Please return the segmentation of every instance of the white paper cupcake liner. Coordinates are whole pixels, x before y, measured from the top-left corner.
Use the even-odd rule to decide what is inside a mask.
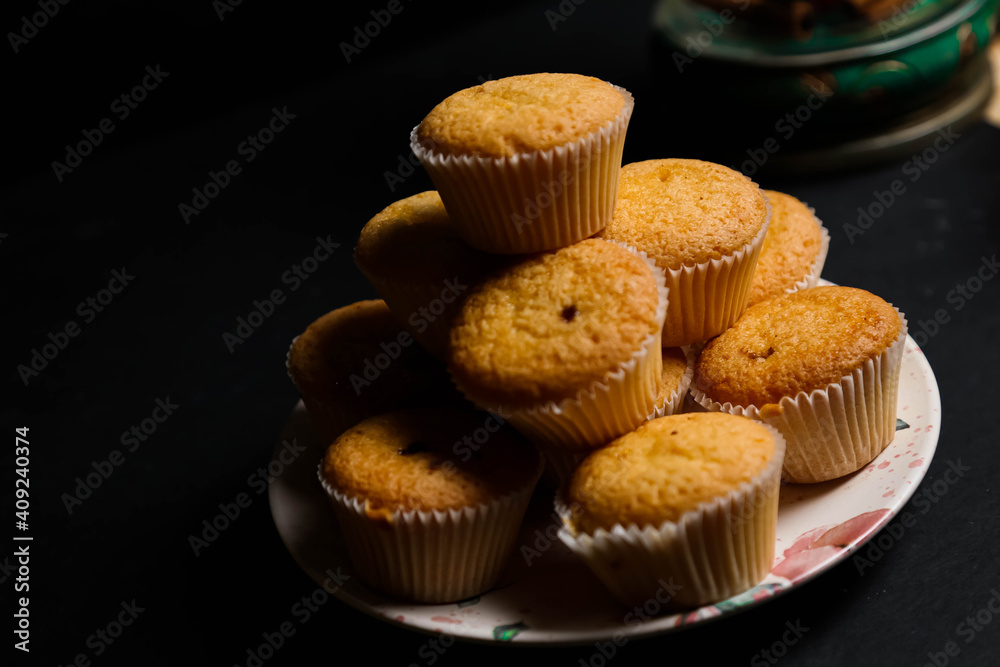
[[[666,284],[671,294],[671,301],[665,322],[662,341],[663,347],[679,347],[706,340],[721,333],[733,325],[746,309],[756,265],[771,218],[771,205],[765,195],[766,219],[756,236],[739,250],[720,258],[667,270]]]
[[[656,595],[665,583],[675,589],[667,608],[690,608],[726,599],[749,589],[765,578],[773,565],[780,479],[785,445],[782,435],[768,426],[774,437],[775,454],[761,473],[723,496],[701,504],[675,521],[667,521],[658,526],[616,525],[610,531],[600,528],[592,534],[574,531],[572,519],[580,508],[566,505],[564,490],[557,494],[556,510],[563,522],[558,538],[576,553],[622,604],[628,607],[641,606]]]
[[[369,517],[364,500],[350,497],[332,487],[322,474],[322,460],[318,471],[320,482],[330,498],[350,554],[352,563],[359,576],[373,588],[392,596],[421,603],[445,603],[465,599],[483,593],[495,583],[510,552],[542,468],[540,459],[538,468],[529,485],[486,504],[443,511],[393,511],[387,519]]]
[[[687,362],[687,367],[677,387],[664,401],[662,405],[658,406],[648,415],[647,420],[650,420],[666,416],[680,413],[683,407],[686,396],[693,378],[696,355],[696,350],[694,346],[686,346],[683,349]]]
[[[455,230],[469,245],[488,252],[510,254],[544,251],[566,246],[596,234],[610,221],[616,200],[625,135],[634,106],[633,96],[621,87],[612,86],[624,96],[624,107],[616,118],[600,129],[576,141],[544,151],[537,151],[501,158],[443,155],[421,145],[417,137],[417,127],[411,133],[411,148],[429,174],[442,199]]]
[[[902,324],[897,339],[883,352],[837,382],[808,393],[800,392],[794,397],[782,397],[777,407],[735,406],[728,402],[723,404],[713,400],[694,386],[691,390],[694,400],[707,410],[745,416],[775,427],[782,433],[787,443],[783,478],[792,483],[813,483],[835,479],[860,469],[876,457],[895,438],[899,376],[908,328],[906,317],[896,308]]]
[[[661,327],[648,335],[631,357],[603,379],[579,390],[575,396],[527,408],[513,409],[507,406],[484,404],[457,381],[456,385],[468,399],[482,408],[494,411],[503,410],[510,414],[506,419],[540,448],[553,447],[584,451],[602,446],[642,424],[653,410],[662,378]],[[645,253],[623,243],[616,243],[643,258],[656,280],[659,299],[654,319],[661,323],[667,311],[669,299],[663,272]]]

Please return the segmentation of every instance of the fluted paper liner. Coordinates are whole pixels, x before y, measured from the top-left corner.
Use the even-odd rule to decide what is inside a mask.
[[[671,294],[671,301],[665,321],[661,345],[665,347],[681,347],[709,339],[730,328],[746,309],[756,265],[771,218],[771,207],[765,196],[766,214],[764,223],[756,236],[739,250],[719,258],[666,270],[666,284]]]
[[[484,409],[504,412],[508,421],[540,448],[561,448],[584,452],[603,446],[615,438],[634,429],[643,423],[655,407],[655,401],[662,378],[661,328],[657,327],[655,332],[648,335],[629,359],[603,378],[580,390],[574,396],[528,408],[512,409],[508,406],[485,404],[452,377],[459,389],[471,402]],[[646,254],[622,243],[616,243],[644,259],[656,281],[659,299],[654,319],[661,323],[667,311],[668,291],[664,285],[664,274]]]
[[[411,148],[430,176],[441,197],[456,232],[470,245],[487,252],[509,254],[537,252],[566,246],[596,234],[610,221],[616,201],[625,135],[634,106],[633,96],[621,87],[613,86],[624,97],[624,105],[617,117],[598,130],[573,142],[547,150],[522,153],[507,157],[494,158],[471,155],[443,155],[421,145],[414,127],[410,138]]]
[[[782,397],[776,409],[720,404],[693,386],[692,393],[695,400],[707,410],[746,416],[777,428],[785,438],[787,445],[783,478],[792,483],[813,483],[835,479],[860,469],[873,460],[895,437],[899,376],[908,328],[905,316],[896,308],[902,324],[897,339],[883,352],[837,382],[808,393],[800,392],[794,397]]]
[[[329,496],[347,545],[353,566],[360,577],[373,588],[392,596],[421,603],[448,603],[479,595],[487,590],[495,583],[510,552],[542,468],[540,459],[538,468],[529,485],[485,504],[441,511],[393,511],[388,521],[367,517],[365,500],[350,497],[331,486],[322,473],[322,460],[318,470],[320,482]]]
[[[694,369],[696,354],[694,346],[687,346],[683,348],[687,363],[687,367],[681,379],[677,388],[665,399],[663,404],[655,408],[653,412],[648,415],[647,420],[651,420],[661,417],[680,413],[684,404],[684,400],[693,379]]]
[[[565,486],[556,497],[556,510],[563,522],[558,536],[594,573],[625,607],[642,606],[657,595],[664,584],[674,587],[672,600],[664,606],[669,609],[691,608],[726,599],[752,588],[767,576],[773,566],[780,480],[785,444],[780,433],[765,424],[774,437],[774,454],[762,472],[725,495],[701,504],[675,521],[666,521],[658,526],[614,525],[610,531],[600,528],[592,534],[574,531],[572,519],[579,509],[565,504]]]

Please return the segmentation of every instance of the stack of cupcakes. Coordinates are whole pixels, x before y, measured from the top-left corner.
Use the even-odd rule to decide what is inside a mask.
[[[699,160],[664,159],[621,165],[623,144],[634,104],[627,90],[578,74],[534,74],[491,81],[454,94],[436,106],[411,133],[411,146],[438,189],[395,202],[367,223],[356,246],[355,261],[384,299],[343,308],[320,319],[292,344],[288,368],[329,448],[319,470],[361,577],[380,591],[421,602],[444,602],[480,594],[496,581],[544,465],[564,525],[560,535],[624,604],[640,603],[671,578],[681,587],[674,606],[688,607],[724,599],[757,584],[771,568],[780,480],[819,481],[860,469],[890,442],[905,321],[890,305],[860,289],[816,288],[830,237],[811,209],[791,196],[763,190],[737,171]],[[690,386],[702,413],[680,414]]]

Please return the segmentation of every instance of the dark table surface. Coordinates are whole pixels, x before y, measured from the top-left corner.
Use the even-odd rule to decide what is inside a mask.
[[[458,12],[401,0],[401,11],[348,62],[340,45],[387,3],[346,3],[324,12],[306,3],[175,6],[171,3],[69,3],[33,32],[21,20],[40,11],[35,3],[19,0],[5,9],[4,29],[32,35],[6,52],[8,125],[0,215],[0,265],[4,274],[6,379],[2,423],[12,447],[15,427],[30,427],[30,656],[13,650],[13,619],[5,610],[2,636],[19,664],[247,664],[247,650],[290,618],[291,606],[316,588],[285,550],[254,477],[267,462],[297,397],[283,366],[289,341],[319,314],[375,294],[352,263],[351,251],[363,222],[394,200],[431,187],[420,169],[391,185],[385,177],[409,157],[408,132],[443,96],[484,79],[531,71],[582,71],[626,86],[637,98],[624,159],[713,156],[740,124],[737,101],[712,134],[687,132],[685,99],[671,100],[649,46],[650,3],[581,3],[553,29],[546,11],[559,11],[559,2],[471,5]],[[996,261],[1000,131],[981,122],[968,128],[916,182],[904,173],[902,160],[822,178],[755,177],[810,202],[832,232],[824,278],[870,290],[905,310],[913,332],[942,309],[947,320],[923,347],[941,388],[943,419],[938,450],[923,484],[940,479],[952,460],[970,468],[863,576],[850,560],[768,604],[706,626],[627,644],[613,659],[622,664],[697,658],[712,664],[768,664],[760,652],[782,638],[788,621],[810,629],[779,661],[787,665],[923,665],[953,640],[961,651],[951,664],[995,665],[1000,621],[957,635],[965,617],[981,612],[1000,588],[1000,531],[997,362],[1000,331],[1000,281],[989,281],[960,303],[948,293]],[[350,664],[365,657],[379,664],[430,665],[424,635],[384,624],[333,600],[324,606],[264,664]],[[535,649],[457,644],[435,659],[440,665],[524,661],[571,665],[590,660],[595,647]],[[14,450],[3,452],[3,540],[0,579],[7,611],[15,595]],[[195,556],[188,537],[243,491],[251,503],[214,542]],[[229,347],[222,336],[276,287],[288,297],[243,343]],[[899,178],[907,187],[864,234],[850,238],[844,227]],[[293,290],[282,275],[312,251],[319,236],[341,245]],[[240,169],[203,209],[186,217],[180,207],[232,160]],[[105,117],[114,128],[67,173],[67,147],[94,135]],[[67,501],[83,478],[114,456],[112,472],[80,502]],[[125,434],[154,414],[158,401],[177,405],[143,440]],[[95,636],[134,602],[135,620],[110,642]],[[36,375],[19,372],[52,339],[63,345]],[[279,112],[284,128],[259,149],[245,143]],[[147,86],[131,109],[120,97],[145,80]]]

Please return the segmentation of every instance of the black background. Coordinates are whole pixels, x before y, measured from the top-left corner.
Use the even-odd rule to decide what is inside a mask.
[[[31,656],[14,652],[9,604],[0,635],[19,664],[68,664],[81,652],[98,664],[245,664],[247,649],[288,619],[293,605],[316,588],[283,549],[263,494],[197,558],[186,538],[247,487],[247,478],[269,462],[276,438],[298,397],[282,365],[290,339],[325,311],[375,294],[353,266],[351,251],[363,222],[394,200],[431,187],[419,168],[392,192],[384,176],[409,155],[408,132],[443,96],[486,79],[533,71],[574,71],[601,77],[628,88],[637,97],[624,162],[664,156],[711,158],[742,135],[739,101],[720,111],[711,132],[691,132],[693,100],[671,96],[666,67],[650,56],[650,3],[585,2],[553,30],[545,14],[559,2],[468,3],[459,10],[411,1],[349,64],[339,47],[385,3],[266,3],[247,0],[220,18],[212,3],[71,1],[15,54],[6,38],[2,47],[6,117],[0,216],[5,376],[2,425],[12,447],[15,426],[31,427]],[[903,309],[914,330],[942,307],[951,319],[923,346],[941,387],[943,418],[939,447],[924,484],[940,479],[951,460],[972,468],[861,577],[851,560],[761,608],[681,633],[628,643],[613,660],[622,664],[696,658],[714,664],[747,664],[797,620],[810,629],[780,662],[787,665],[923,664],[952,639],[962,648],[953,664],[986,665],[1000,643],[1000,621],[988,626],[968,645],[955,633],[958,622],[983,607],[1000,584],[996,417],[1000,287],[992,280],[958,311],[945,297],[997,252],[998,129],[980,123],[972,127],[861,236],[850,242],[844,228],[901,174],[902,160],[820,179],[755,176],[767,187],[785,190],[811,203],[833,234],[824,278],[870,290]],[[379,664],[424,665],[424,635],[390,627],[332,600],[265,664],[347,663],[370,658]],[[181,407],[70,515],[61,497],[120,445],[120,434],[150,415],[157,399],[168,397]],[[229,160],[240,159],[238,144],[267,124],[275,107],[296,117],[189,225],[177,210]],[[71,172],[58,181],[50,165],[112,113],[111,103],[157,65],[170,75]],[[527,649],[457,644],[437,660],[442,665],[523,661],[576,665],[595,648]],[[231,354],[221,337],[274,288],[284,288],[289,299]],[[342,245],[300,289],[290,293],[280,276],[326,236]],[[16,370],[72,319],[82,331],[26,386]],[[146,611],[99,657],[85,642],[132,598]],[[76,309],[124,267],[135,279],[90,323]],[[11,562],[13,450],[4,448],[2,564]],[[6,5],[0,28],[13,32],[38,6],[21,0]],[[13,599],[13,575],[1,575],[4,600]]]

